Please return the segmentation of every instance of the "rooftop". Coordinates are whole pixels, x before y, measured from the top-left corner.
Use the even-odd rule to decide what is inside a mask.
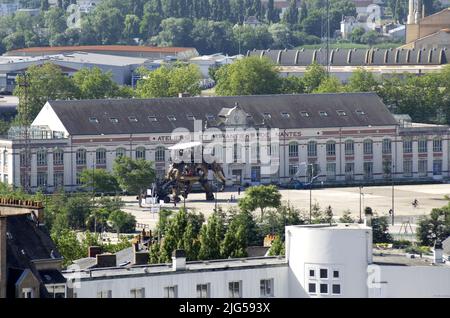
[[[14,55],[14,53],[28,53],[62,51],[72,52],[77,51],[109,51],[132,52],[139,52],[162,53],[179,53],[187,51],[195,50],[195,48],[175,47],[162,47],[140,46],[118,45],[89,45],[85,46],[68,46],[46,47],[38,47],[26,48],[14,50],[7,52],[7,55]]]
[[[449,266],[446,264],[433,264],[432,258],[423,256],[415,255],[412,258],[405,254],[395,254],[395,252],[385,251],[381,252],[377,251],[373,253],[373,263],[377,265],[396,266]]]
[[[285,129],[343,127],[370,127],[395,125],[397,123],[379,97],[373,93],[343,93],[339,94],[312,94],[268,95],[221,97],[201,97],[138,99],[49,101],[48,104],[59,118],[69,134],[76,135],[159,133],[168,133],[179,127],[183,127],[194,131],[194,119],[207,121],[209,128],[220,125],[218,115],[225,109],[232,109],[236,104],[249,115],[250,126],[264,125],[266,127]]]
[[[231,259],[221,260],[201,261],[187,262],[185,271],[190,272],[215,271],[241,269],[248,269],[256,267],[279,266],[287,266],[285,258],[273,257],[258,257],[254,258]],[[166,264],[147,265],[128,267],[102,268],[80,271],[80,276],[76,276],[82,279],[88,279],[104,278],[104,276],[112,277],[131,276],[142,276],[166,274],[176,273],[180,273],[180,271],[174,271],[171,263]],[[62,273],[70,276],[70,274],[74,271],[68,270]]]

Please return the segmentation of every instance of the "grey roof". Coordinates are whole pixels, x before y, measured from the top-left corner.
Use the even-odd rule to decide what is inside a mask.
[[[251,116],[249,124],[262,125],[266,127],[284,129],[346,127],[385,126],[395,125],[396,121],[378,96],[374,93],[340,93],[338,94],[312,94],[211,97],[168,98],[146,99],[89,100],[51,101],[49,103],[60,119],[70,135],[132,134],[147,133],[169,133],[178,127],[183,127],[193,131],[194,123],[191,116],[198,120],[208,121],[208,127],[217,124],[218,114],[225,108],[232,108],[237,104]],[[329,116],[319,116],[320,111],[326,112]],[[337,111],[345,111],[345,116],[338,115]],[[302,116],[300,112],[307,112],[309,117]],[[285,112],[289,113],[289,119],[281,114]],[[209,115],[213,115],[216,120],[208,119]],[[175,120],[169,120],[170,116],[175,116]]]
[[[333,49],[329,51],[330,66],[367,66],[372,65],[376,66],[409,65],[440,65],[448,63],[448,52],[445,48],[439,49],[434,48],[412,49],[406,49],[402,48],[394,49],[383,49],[374,48],[370,49]],[[310,49],[286,50],[255,50],[247,52],[247,56],[267,57],[275,63],[284,66],[307,66],[314,62],[324,65],[327,65],[327,55],[325,49]]]

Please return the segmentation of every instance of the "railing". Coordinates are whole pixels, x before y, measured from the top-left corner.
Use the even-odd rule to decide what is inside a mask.
[[[0,205],[5,206],[19,207],[28,208],[36,208],[40,209],[44,208],[43,203],[40,201],[25,200],[17,199],[10,198],[0,197]]]

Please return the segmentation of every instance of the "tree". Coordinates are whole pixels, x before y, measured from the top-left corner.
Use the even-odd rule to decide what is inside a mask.
[[[52,233],[51,237],[57,248],[59,252],[63,257],[63,266],[67,266],[71,264],[75,260],[85,257],[85,251],[83,251],[82,247],[79,241],[78,241],[76,233],[68,229],[66,229],[56,233]]]
[[[139,38],[140,34],[140,25],[141,21],[140,21],[139,17],[133,14],[127,14],[125,17],[124,23],[123,38],[126,39],[130,40],[131,43],[133,43],[131,40],[135,38]]]
[[[273,39],[273,47],[276,48],[285,49],[283,48],[291,47],[291,40],[292,35],[289,29],[285,24],[280,23],[276,23],[271,25],[268,29]]]
[[[280,19],[279,13],[274,4],[274,0],[268,0],[267,7],[266,15],[265,17],[267,22],[272,23],[277,23]]]
[[[161,30],[155,38],[155,42],[161,46],[189,46],[191,41],[190,34],[190,30],[192,30],[192,22],[190,19],[170,17],[161,21]]]
[[[281,195],[275,185],[260,185],[256,186],[250,187],[245,190],[245,194],[243,198],[239,202],[239,206],[242,210],[253,211],[260,208],[261,216],[261,223],[264,216],[264,212],[266,208],[271,207],[276,208],[280,207],[281,203]]]
[[[290,26],[291,28],[298,23],[299,19],[299,11],[297,7],[297,0],[290,0],[290,2],[289,6],[285,12],[283,18],[283,22]]]
[[[361,36],[361,42],[365,44],[367,44],[371,46],[377,43],[379,36],[379,34],[375,31],[372,30],[365,33],[365,34]]]
[[[280,82],[277,70],[275,65],[267,59],[261,59],[257,57],[248,57],[237,61],[232,64],[221,67],[216,73],[217,80],[216,93],[223,96],[242,95],[250,95],[271,94],[279,92]]]
[[[419,221],[418,226],[416,233],[417,238],[422,245],[429,246],[433,246],[436,241],[442,242],[450,236],[450,204],[444,207],[432,210],[429,216],[424,217]]]
[[[71,229],[78,230],[82,230],[86,229],[87,219],[91,213],[92,209],[92,203],[86,195],[80,194],[69,198],[63,209],[67,218],[67,224]]]
[[[273,241],[269,251],[269,256],[278,256],[285,255],[285,245],[280,236],[277,235]]]
[[[151,162],[143,160],[144,159],[134,160],[125,156],[120,156],[115,159],[113,167],[113,173],[122,189],[130,193],[139,194],[139,204],[141,207],[141,197],[144,192],[150,185],[155,179],[155,171]]]
[[[373,243],[390,243],[393,241],[392,237],[389,233],[389,224],[388,219],[385,215],[381,217],[373,217],[372,221]]]
[[[200,248],[198,256],[200,260],[219,259],[221,258],[221,243],[223,239],[224,233],[224,229],[223,220],[214,213],[209,218],[207,223],[202,226],[200,233]]]
[[[116,179],[111,173],[104,169],[86,169],[82,171],[80,176],[80,180],[85,188],[90,189],[95,193],[114,193],[118,192],[120,188]]]
[[[302,78],[301,77],[293,76],[286,76],[288,77],[281,78],[281,84],[280,93],[285,94],[300,94],[305,92],[305,84]]]
[[[275,210],[271,209],[265,213],[263,222],[259,224],[258,229],[259,233],[258,237],[261,239],[269,235],[275,235],[280,236],[284,241],[285,231],[285,227],[291,225],[300,225],[305,223],[305,219],[303,215],[301,215],[300,211],[291,205],[284,205],[284,204]]]
[[[94,67],[90,69],[85,68],[80,70],[75,73],[73,77],[73,81],[78,90],[80,99],[102,99],[118,97],[119,95],[119,88],[117,84],[113,81],[111,72],[103,73],[98,67]]]
[[[370,92],[377,91],[379,84],[372,73],[364,69],[360,68],[353,72],[348,81],[348,83],[346,86],[346,90],[352,92]]]
[[[163,66],[154,71],[150,71],[143,69],[138,70],[145,77],[138,82],[136,93],[140,98],[167,97],[176,97],[180,93],[187,93],[193,96],[198,95],[201,93],[200,84],[201,75],[198,67],[192,64],[185,65],[180,64],[173,67]]]
[[[41,0],[40,9],[41,11],[45,11],[49,10],[49,1],[47,0]]]
[[[340,223],[354,223],[355,221],[351,214],[350,210],[345,210],[343,214],[339,220]]]
[[[75,98],[77,95],[77,90],[70,78],[64,75],[61,70],[60,67],[50,63],[46,63],[40,66],[31,66],[26,73],[28,77],[27,98],[27,102],[25,99],[25,88],[20,84],[24,83],[25,78],[22,76],[18,76],[17,84],[13,94],[19,97],[19,116],[27,116],[28,120],[33,120],[48,100],[64,99]],[[24,103],[27,103],[28,114],[24,114]]]
[[[118,234],[121,233],[131,233],[135,232],[136,223],[136,219],[135,218],[132,214],[124,212],[120,210],[112,211],[109,217],[108,220],[112,226],[117,232]]]
[[[353,29],[350,35],[350,41],[354,43],[362,43],[362,37],[365,33],[365,31],[363,27],[357,27]]]
[[[241,223],[239,218],[234,218],[229,225],[224,237],[221,247],[221,253],[223,258],[241,258],[247,256],[246,247],[247,249],[247,243],[246,230],[245,225]]]
[[[326,78],[327,77],[325,68],[317,63],[315,61],[314,63],[309,65],[306,69],[306,71],[303,78],[303,81],[305,85],[306,93],[310,93],[317,89],[320,85]]]
[[[343,91],[344,89],[340,81],[337,77],[333,76],[329,76],[325,78],[324,78],[322,82],[320,84],[313,92],[314,93],[338,93]]]

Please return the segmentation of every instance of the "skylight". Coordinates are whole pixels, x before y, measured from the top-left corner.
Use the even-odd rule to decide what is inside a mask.
[[[195,116],[193,115],[187,115],[187,119],[191,121],[194,121],[195,120]]]
[[[271,114],[269,113],[264,113],[263,115],[265,119],[271,119]]]
[[[345,111],[341,110],[337,110],[337,114],[340,116],[346,116],[347,115]]]
[[[138,122],[138,121],[137,117],[131,116],[128,117],[128,118],[130,122]]]
[[[309,117],[310,116],[308,112],[304,111],[300,112],[301,116],[304,117]]]
[[[356,114],[359,115],[365,115],[365,112],[361,110],[356,110]]]
[[[91,123],[98,123],[98,119],[95,117],[90,117],[89,120]]]
[[[156,122],[157,121],[157,117],[152,115],[148,116],[149,121],[154,122]]]
[[[328,115],[329,114],[325,111],[319,111],[319,115],[322,117],[327,117]]]
[[[282,111],[281,116],[286,119],[290,118],[290,114],[287,112],[283,112]]]
[[[175,115],[169,115],[166,117],[170,120],[168,121],[176,121],[176,119]]]
[[[110,118],[110,121],[113,123],[117,123],[120,121],[116,118]]]

